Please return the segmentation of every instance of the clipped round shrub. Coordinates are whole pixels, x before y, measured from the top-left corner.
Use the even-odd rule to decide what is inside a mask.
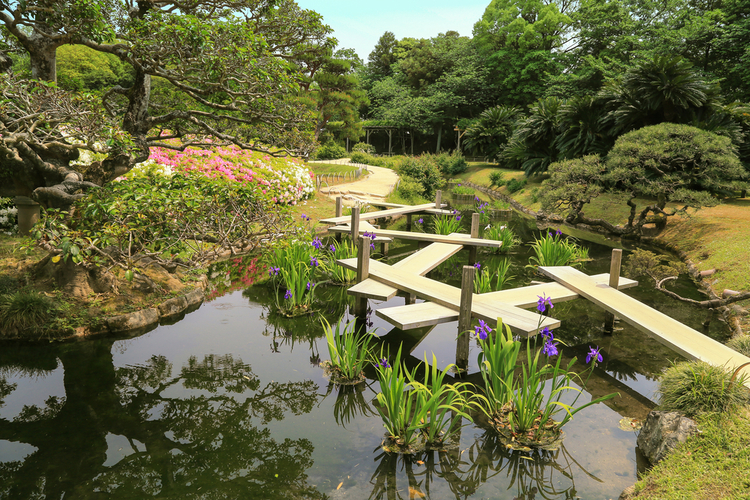
[[[459,153],[454,152],[450,154],[442,153],[433,157],[441,173],[446,176],[451,177],[462,173],[466,171],[468,165],[464,157]]]
[[[727,341],[727,346],[744,355],[750,357],[750,335],[744,335],[732,338],[728,343]]]
[[[322,145],[315,151],[315,155],[316,159],[321,160],[337,159],[347,157],[347,152],[343,147],[339,145],[334,142],[330,141]]]
[[[410,203],[415,203],[421,200],[424,192],[424,188],[421,183],[408,176],[402,176],[398,185],[397,192],[402,199]]]
[[[709,193],[720,194],[733,188],[733,182],[743,178],[745,171],[729,138],[690,126],[671,123],[662,123],[632,131],[620,136],[606,158],[606,182],[619,185],[622,190],[632,191],[639,196],[646,196],[668,201],[686,202],[696,200],[705,205],[711,204],[706,197]]]
[[[435,191],[441,187],[443,182],[440,172],[435,162],[428,155],[417,157],[408,157],[404,159],[399,167],[399,174],[411,177],[422,185],[424,189],[423,196],[429,199],[435,195]]]
[[[738,376],[733,378],[733,373],[725,371],[722,367],[714,366],[702,361],[695,360],[676,364],[666,370],[661,377],[657,391],[660,409],[666,411],[678,411],[690,417],[705,413],[729,412],[747,403],[748,399],[748,392],[744,385],[744,377]]]
[[[376,150],[374,146],[370,144],[359,142],[352,147],[352,152],[356,152],[363,153],[371,155],[375,154]]]

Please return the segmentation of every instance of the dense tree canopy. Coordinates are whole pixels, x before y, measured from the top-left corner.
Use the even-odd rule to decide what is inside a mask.
[[[67,205],[82,195],[79,189],[110,181],[149,157],[149,147],[158,146],[173,148],[230,143],[275,154],[305,154],[313,148],[312,116],[309,107],[297,97],[302,79],[301,67],[327,54],[332,44],[327,27],[316,12],[301,9],[292,1],[241,0],[181,2],[85,1],[63,3],[37,0],[22,4],[0,4],[0,14],[7,46],[28,53],[32,77],[44,81],[56,81],[56,48],[76,42],[100,53],[113,55],[133,71],[131,87],[116,85],[104,91],[98,105],[91,101],[85,111],[86,119],[101,126],[79,130],[69,123],[77,118],[62,105],[54,105],[54,120],[44,111],[49,103],[27,92],[32,87],[10,75],[2,80],[0,89],[5,105],[0,115],[3,139],[0,145],[2,168],[10,172],[18,193],[29,195],[46,205]],[[72,169],[69,163],[77,158],[79,149],[95,150],[107,157],[85,169]],[[86,98],[53,93],[61,103]],[[182,139],[178,146],[171,139]]]

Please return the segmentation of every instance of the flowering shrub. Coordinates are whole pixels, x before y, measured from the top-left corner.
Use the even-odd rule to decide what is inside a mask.
[[[10,234],[14,233],[18,231],[17,208],[13,205],[13,201],[9,198],[0,198],[0,231]]]
[[[164,148],[152,148],[150,157],[147,161],[137,165],[130,173],[118,179],[123,180],[158,173],[164,175],[195,173],[211,178],[220,178],[237,182],[257,190],[256,196],[262,196],[275,203],[292,205],[311,196],[315,192],[314,175],[301,160],[290,158],[274,158],[263,154],[241,149],[235,146],[225,146],[211,149],[187,149],[183,151],[177,151]]]

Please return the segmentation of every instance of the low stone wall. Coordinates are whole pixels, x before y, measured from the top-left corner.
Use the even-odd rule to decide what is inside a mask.
[[[132,331],[147,331],[161,324],[172,324],[181,319],[186,314],[199,308],[205,297],[204,291],[207,281],[205,277],[200,283],[200,287],[192,290],[183,295],[171,298],[166,300],[155,307],[144,309],[130,313],[112,316],[105,319],[104,323],[97,327],[84,326],[75,329],[72,335],[57,338],[57,340],[83,340],[98,336],[113,334],[119,334]]]

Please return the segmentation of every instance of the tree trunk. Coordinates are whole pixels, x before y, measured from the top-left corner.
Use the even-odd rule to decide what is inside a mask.
[[[441,146],[442,127],[440,127],[439,129],[438,127],[438,133],[437,142],[436,153],[434,154],[439,154]]]

